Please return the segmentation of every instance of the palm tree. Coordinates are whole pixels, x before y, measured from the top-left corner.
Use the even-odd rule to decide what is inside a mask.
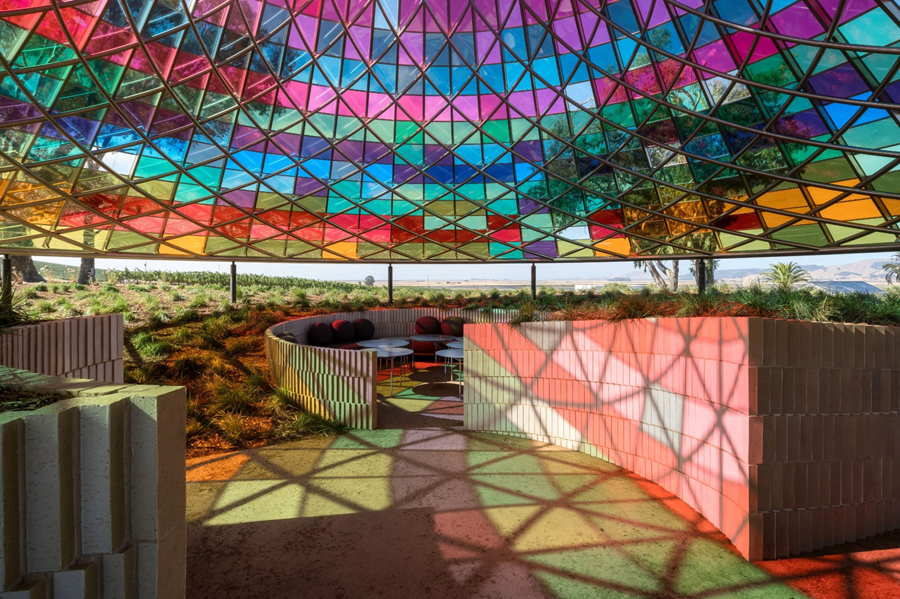
[[[893,261],[884,263],[881,267],[887,272],[885,279],[889,286],[895,282],[900,283],[900,252],[896,252],[893,257]]]
[[[762,273],[762,279],[773,284],[776,287],[784,291],[790,290],[794,285],[811,281],[811,277],[808,272],[799,265],[793,262],[786,263],[775,263],[768,269]]]

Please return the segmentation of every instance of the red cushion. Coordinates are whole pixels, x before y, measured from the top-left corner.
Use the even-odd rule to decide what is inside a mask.
[[[441,323],[436,318],[429,316],[425,316],[418,319],[415,324],[415,332],[417,335],[432,334],[441,334]]]
[[[375,328],[373,323],[369,320],[364,318],[361,318],[354,321],[355,332],[357,340],[367,340],[372,339],[375,333]]]
[[[437,350],[436,348],[436,344],[431,342],[412,342],[411,348],[415,354],[435,354]]]
[[[443,334],[458,337],[463,335],[463,320],[459,317],[447,317],[441,323],[441,329]]]
[[[307,339],[309,344],[315,346],[324,346],[330,344],[333,338],[333,333],[332,328],[329,324],[320,322],[313,325],[307,332]]]
[[[343,319],[332,322],[332,327],[334,335],[333,341],[339,343],[353,341],[355,333],[355,329],[352,323]]]

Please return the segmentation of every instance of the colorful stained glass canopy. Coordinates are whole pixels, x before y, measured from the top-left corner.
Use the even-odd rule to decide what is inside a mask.
[[[69,255],[206,257],[214,259],[428,261],[575,260],[627,259],[660,254],[707,255],[893,248],[900,234],[900,5],[887,0],[0,0],[0,252]]]

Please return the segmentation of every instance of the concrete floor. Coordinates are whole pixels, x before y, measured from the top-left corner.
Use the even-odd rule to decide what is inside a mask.
[[[762,598],[814,597],[845,598],[900,597],[895,570],[900,569],[900,551],[889,549],[871,557],[819,556],[755,566],[744,561],[711,525],[685,504],[657,486],[601,460],[552,446],[497,435],[468,433],[460,429],[461,404],[452,397],[456,387],[435,384],[436,372],[418,374],[380,408],[381,429],[190,460],[188,464],[188,595],[191,599],[424,598],[432,599],[493,598],[757,597]]]

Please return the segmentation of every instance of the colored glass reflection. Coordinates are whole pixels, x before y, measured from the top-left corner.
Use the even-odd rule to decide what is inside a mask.
[[[744,253],[890,246],[898,240],[900,128],[896,119],[900,13],[893,3],[870,0],[729,1],[665,0],[271,0],[92,0],[0,0],[0,248],[14,252],[209,257],[227,259],[453,261],[617,259],[649,253]]]

